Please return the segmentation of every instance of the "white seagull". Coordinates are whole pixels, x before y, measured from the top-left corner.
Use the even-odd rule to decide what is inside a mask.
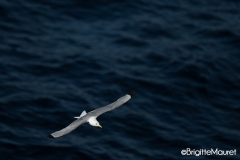
[[[57,131],[49,135],[48,137],[53,138],[57,138],[69,133],[74,130],[79,126],[84,123],[90,122],[89,123],[90,125],[102,128],[102,127],[99,123],[96,118],[102,114],[106,112],[110,111],[122,105],[128,101],[130,100],[134,93],[133,91],[120,98],[116,101],[108,105],[94,110],[88,113],[84,110],[79,117],[73,117],[78,119],[76,120],[66,127],[59,131]]]

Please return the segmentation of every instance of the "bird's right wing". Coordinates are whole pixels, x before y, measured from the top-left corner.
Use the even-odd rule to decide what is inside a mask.
[[[57,138],[67,134],[74,130],[79,126],[84,123],[86,123],[86,120],[84,118],[80,118],[76,120],[66,127],[59,131],[57,131],[49,135],[48,137],[53,138]]]
[[[110,111],[122,105],[131,99],[132,96],[134,92],[131,92],[126,95],[120,98],[116,101],[108,105],[97,109],[92,111],[91,113],[92,115],[97,117],[102,114],[106,112]]]

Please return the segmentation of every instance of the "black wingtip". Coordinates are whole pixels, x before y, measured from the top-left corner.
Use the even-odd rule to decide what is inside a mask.
[[[50,138],[54,138],[51,134],[47,136]]]
[[[127,94],[130,95],[132,97],[134,93],[134,91],[132,91]]]

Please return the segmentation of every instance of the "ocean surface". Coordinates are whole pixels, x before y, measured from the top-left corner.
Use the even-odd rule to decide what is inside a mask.
[[[36,1],[28,0],[0,0],[0,7],[0,160],[7,160],[146,160],[177,159],[240,159],[240,0],[101,0],[40,0]],[[88,112],[111,103],[134,89],[135,94],[130,101],[115,110],[101,115],[98,119],[103,128],[92,127],[88,124],[84,124],[72,132],[60,138],[50,139],[48,135],[65,127],[74,121],[73,117],[79,116],[84,109]],[[229,156],[213,155],[182,155],[181,151],[188,148],[197,150],[202,149],[236,150],[236,155]]]

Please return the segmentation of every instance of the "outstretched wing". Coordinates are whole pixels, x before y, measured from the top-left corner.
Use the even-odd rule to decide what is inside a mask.
[[[57,138],[67,134],[74,130],[79,126],[84,123],[86,123],[86,119],[83,117],[81,118],[80,118],[76,120],[66,127],[59,131],[57,131],[49,135],[50,138]]]
[[[90,112],[92,115],[97,117],[104,113],[112,110],[122,105],[131,99],[132,96],[134,92],[131,92],[126,95],[120,98],[116,101],[108,105],[97,109]]]

